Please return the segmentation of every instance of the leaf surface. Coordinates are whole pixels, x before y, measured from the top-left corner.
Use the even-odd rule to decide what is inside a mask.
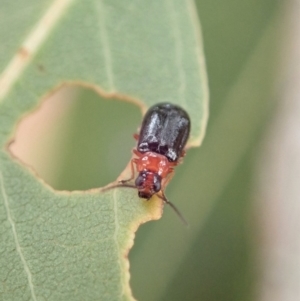
[[[1,235],[0,254],[0,295],[5,300],[133,300],[129,285],[129,279],[127,254],[133,243],[134,233],[140,223],[160,217],[162,208],[161,200],[154,198],[149,202],[139,201],[134,190],[116,189],[101,193],[100,189],[86,191],[64,192],[55,191],[46,185],[30,168],[26,168],[16,159],[11,157],[7,150],[7,144],[13,135],[18,121],[36,107],[40,102],[61,85],[68,83],[90,87],[106,98],[113,97],[139,103],[144,113],[151,104],[168,101],[179,104],[189,112],[192,122],[192,130],[189,145],[199,145],[204,135],[207,118],[207,86],[198,23],[192,2],[175,0],[159,1],[95,1],[59,0],[53,1],[29,0],[24,8],[5,0],[0,0],[1,12],[0,40],[5,42],[0,45],[0,191],[0,231]]]

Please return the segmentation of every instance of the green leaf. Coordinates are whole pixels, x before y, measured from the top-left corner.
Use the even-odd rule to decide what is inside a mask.
[[[0,231],[1,235],[0,254],[0,296],[5,300],[133,300],[130,288],[127,255],[133,243],[134,233],[139,225],[147,220],[160,218],[163,203],[155,197],[149,202],[138,200],[135,190],[115,189],[102,194],[100,189],[86,191],[66,192],[55,191],[46,184],[30,169],[9,154],[7,144],[13,136],[17,124],[24,115],[35,109],[42,100],[64,84],[80,85],[91,88],[104,97],[122,99],[139,104],[144,112],[151,104],[168,101],[179,104],[189,112],[192,122],[192,129],[189,146],[199,145],[204,135],[207,118],[207,87],[198,21],[192,1],[169,0],[163,3],[159,1],[95,1],[59,0],[53,1],[29,0],[23,8],[12,1],[0,0],[1,16],[0,39],[2,43],[0,50],[0,141],[1,145],[0,160]]]

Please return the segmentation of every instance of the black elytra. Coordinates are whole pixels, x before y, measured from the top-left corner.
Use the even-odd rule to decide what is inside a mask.
[[[140,153],[153,152],[163,155],[171,162],[176,162],[181,156],[189,136],[190,130],[190,119],[186,111],[179,106],[169,103],[161,103],[150,107],[144,117],[140,131],[137,145],[137,149]]]

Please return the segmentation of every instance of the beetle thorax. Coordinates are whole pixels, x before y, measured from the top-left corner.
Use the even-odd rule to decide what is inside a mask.
[[[137,168],[138,172],[145,171],[150,171],[156,173],[163,178],[166,177],[169,172],[169,162],[167,158],[163,155],[158,154],[153,152],[147,152],[142,155],[142,156],[138,158],[137,163]]]

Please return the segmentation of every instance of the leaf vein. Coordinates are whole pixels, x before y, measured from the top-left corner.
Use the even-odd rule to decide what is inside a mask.
[[[96,3],[96,8],[98,12],[99,20],[99,24],[100,38],[103,44],[103,52],[105,63],[106,73],[109,86],[109,87],[112,93],[113,92],[117,89],[115,89],[113,72],[112,63],[112,59],[110,46],[107,34],[107,32],[104,13],[104,7],[102,0],[94,3]]]
[[[16,250],[20,257],[22,263],[24,267],[25,272],[27,276],[29,287],[31,292],[32,300],[37,301],[32,280],[32,275],[28,265],[22,251],[19,241],[16,229],[15,223],[12,217],[11,212],[9,205],[8,197],[5,190],[4,182],[2,173],[0,170],[0,178],[1,192],[2,194],[7,215],[7,219],[12,229],[12,231],[16,247]]]
[[[120,255],[120,248],[118,240],[118,235],[120,226],[119,225],[118,208],[117,203],[116,192],[116,188],[115,191],[113,193],[113,203],[114,207],[115,223],[115,229],[113,237],[116,245],[117,250],[118,262],[120,269],[120,273],[122,269],[122,267]],[[124,293],[124,290],[122,286],[122,290],[120,295],[121,297]]]
[[[171,26],[173,31],[175,42],[175,56],[176,64],[178,69],[179,83],[179,98],[180,96],[182,102],[186,102],[185,96],[186,84],[186,75],[184,71],[182,58],[183,54],[182,36],[178,24],[177,12],[174,6],[173,0],[166,0],[169,9],[167,10],[170,12],[171,22]]]
[[[62,15],[66,9],[73,0],[56,0],[49,8],[26,38],[3,72],[0,76],[0,100],[2,100],[9,92],[11,88],[17,80],[20,75],[24,70],[28,64],[30,62],[41,45],[50,33],[52,28],[56,25],[56,23]]]

